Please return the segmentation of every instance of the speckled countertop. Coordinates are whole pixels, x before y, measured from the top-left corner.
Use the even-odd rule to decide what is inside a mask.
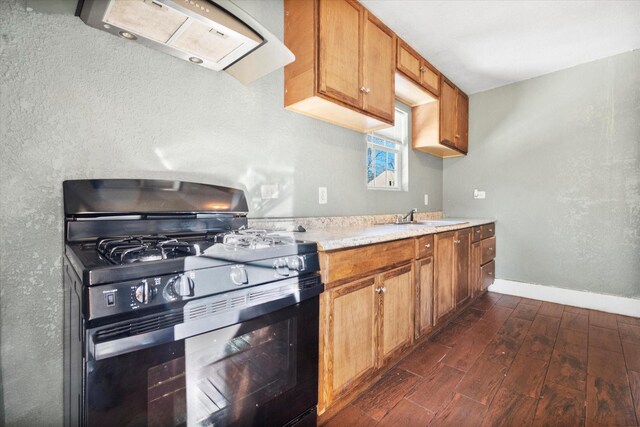
[[[355,227],[335,227],[320,229],[309,229],[305,232],[295,232],[294,234],[297,239],[317,242],[319,249],[327,251],[390,241],[453,230],[461,229],[495,222],[495,219],[446,218],[445,221],[464,221],[464,223],[454,225],[433,227],[416,224],[402,225],[389,224],[385,225],[374,225]]]

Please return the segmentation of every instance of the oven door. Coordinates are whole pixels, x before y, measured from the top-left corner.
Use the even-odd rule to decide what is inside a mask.
[[[100,351],[99,345],[87,349],[90,355],[87,359],[83,424],[93,426],[244,426],[252,425],[281,426],[297,419],[308,411],[313,411],[317,403],[318,353],[318,297],[316,291],[314,296],[224,327],[206,331],[191,328],[187,322],[164,330],[155,330],[152,342],[141,336],[139,346],[117,351]],[[90,332],[89,342],[99,340],[99,331]],[[111,349],[119,347],[111,342]]]

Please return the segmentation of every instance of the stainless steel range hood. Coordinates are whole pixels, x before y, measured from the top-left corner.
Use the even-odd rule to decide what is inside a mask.
[[[85,0],[81,6],[80,17],[88,25],[128,40],[137,42],[201,66],[217,71],[224,70],[245,84],[249,83],[293,61],[295,57],[276,37],[236,5],[228,0]]]

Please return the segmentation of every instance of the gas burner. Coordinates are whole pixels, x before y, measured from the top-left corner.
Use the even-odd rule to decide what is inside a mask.
[[[254,249],[262,249],[277,246],[290,245],[294,245],[296,242],[292,236],[274,233],[270,233],[265,230],[243,229],[239,229],[224,235],[222,242],[225,246],[233,248]]]
[[[125,264],[149,261],[154,261],[191,255],[200,255],[200,249],[198,245],[163,236],[131,236],[122,238],[111,238],[99,239],[97,245],[97,250],[110,261],[115,264]]]

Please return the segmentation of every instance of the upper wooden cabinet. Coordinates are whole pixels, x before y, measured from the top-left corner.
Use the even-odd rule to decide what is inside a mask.
[[[463,156],[468,152],[468,97],[458,88],[441,75],[440,93],[439,100],[429,103],[417,106],[412,109],[412,144],[415,149],[443,158]]]
[[[285,43],[296,56],[296,60],[285,67],[285,108],[358,131],[365,132],[386,127],[393,124],[394,112],[395,34],[356,1],[348,0],[285,0]]]
[[[437,96],[439,94],[440,86],[439,82],[440,74],[437,70],[402,40],[398,39],[397,44],[396,64],[397,70],[401,72],[407,77],[411,79],[418,84],[429,90],[432,94]]]

